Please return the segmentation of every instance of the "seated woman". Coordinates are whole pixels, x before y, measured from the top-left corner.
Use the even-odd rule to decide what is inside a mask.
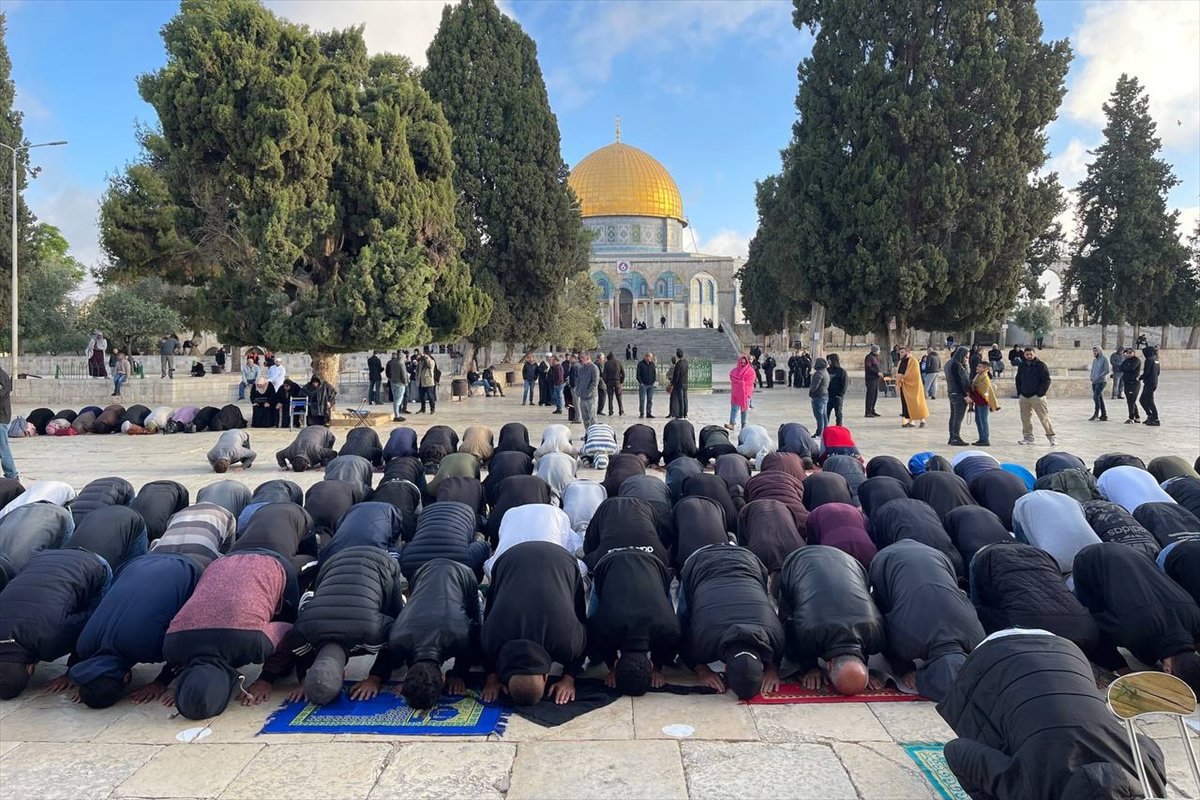
[[[252,407],[251,427],[260,428],[271,428],[278,427],[279,421],[279,403],[276,389],[267,379],[259,379],[251,388],[250,396]]]
[[[292,400],[306,398],[305,388],[297,384],[287,377],[276,391],[276,397],[280,410],[280,427],[289,428],[294,427],[294,420],[291,411]]]

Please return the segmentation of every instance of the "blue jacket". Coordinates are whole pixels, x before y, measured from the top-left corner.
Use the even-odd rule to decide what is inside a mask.
[[[85,683],[102,676],[121,678],[136,664],[163,662],[162,645],[169,624],[191,595],[201,575],[201,570],[191,558],[175,554],[149,554],[128,562],[84,627],[74,651],[80,660],[68,671],[74,683]]]

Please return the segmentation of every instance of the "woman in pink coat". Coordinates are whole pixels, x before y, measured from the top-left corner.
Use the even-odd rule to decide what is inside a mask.
[[[739,357],[737,365],[729,372],[731,405],[729,422],[724,426],[730,430],[735,430],[735,423],[739,409],[741,416],[741,425],[745,428],[757,373],[744,355]]]

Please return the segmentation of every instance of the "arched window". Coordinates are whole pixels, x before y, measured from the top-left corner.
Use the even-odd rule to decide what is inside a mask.
[[[707,300],[710,304],[715,302],[715,284],[711,279],[708,283],[708,296]]]

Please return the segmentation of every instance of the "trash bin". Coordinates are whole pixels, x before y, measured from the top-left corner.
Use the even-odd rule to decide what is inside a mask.
[[[1080,348],[1081,344],[1081,340],[1076,339],[1075,341],[1074,339],[1074,347],[1076,348]]]
[[[786,383],[786,370],[781,368],[776,368],[774,371],[774,383]]]
[[[468,381],[464,378],[456,378],[452,380],[451,389],[452,399],[461,399],[468,396],[469,390],[469,386]]]
[[[517,384],[517,375],[516,371],[510,370],[505,373],[505,386],[513,386]]]

